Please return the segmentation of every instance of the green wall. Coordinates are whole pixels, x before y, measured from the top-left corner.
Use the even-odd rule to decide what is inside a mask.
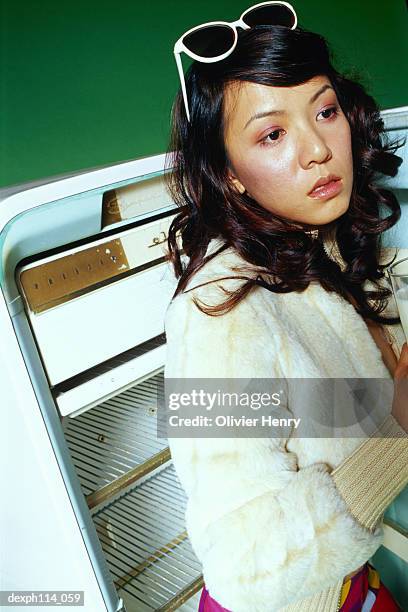
[[[172,51],[174,41],[187,29],[203,21],[236,19],[251,3],[233,0],[158,1],[154,2],[90,0],[43,0],[39,2],[12,0],[1,0],[0,186],[4,186],[53,175],[122,161],[166,151],[170,106],[178,85],[178,78]],[[407,81],[403,73],[403,57],[408,57],[407,17],[404,0],[381,2],[370,0],[299,0],[293,3],[297,11],[300,25],[325,35],[335,51],[339,68],[354,66],[362,71],[364,81],[383,109],[407,104]]]

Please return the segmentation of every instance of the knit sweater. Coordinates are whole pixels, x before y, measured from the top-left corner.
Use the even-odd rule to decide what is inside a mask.
[[[368,560],[383,542],[382,518],[387,507],[408,482],[408,436],[391,414],[391,402],[385,403],[378,431],[368,436],[331,438],[168,438],[175,470],[187,495],[186,528],[194,551],[202,565],[204,581],[211,595],[220,605],[234,612],[337,612],[344,577]],[[318,282],[312,282],[305,291],[277,294],[257,286],[227,314],[213,317],[200,312],[192,300],[193,296],[208,304],[219,304],[227,297],[220,287],[235,288],[240,284],[236,278],[198,287],[200,283],[234,274],[232,266],[248,265],[231,246],[206,263],[193,277],[184,291],[171,301],[165,316],[166,350],[165,378],[286,378],[392,378],[365,323],[352,305],[336,293],[326,291]],[[391,327],[394,348],[398,358],[405,337],[399,324]],[[306,399],[290,407],[290,416],[305,416],[311,407]],[[207,250],[208,255],[222,245],[222,239],[212,239]],[[394,316],[397,312],[393,297],[384,312]],[[385,260],[389,262],[395,250],[383,249]],[[338,256],[326,250],[327,254],[338,262]]]

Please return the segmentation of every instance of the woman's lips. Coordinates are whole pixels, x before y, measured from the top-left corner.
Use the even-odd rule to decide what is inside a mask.
[[[337,195],[343,189],[342,179],[337,179],[339,180],[334,180],[324,185],[318,187],[308,194],[310,198],[317,199],[326,200],[331,198]]]

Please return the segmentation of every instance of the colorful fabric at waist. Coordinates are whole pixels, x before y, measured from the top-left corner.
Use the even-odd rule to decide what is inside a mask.
[[[339,612],[403,612],[403,610],[394,599],[390,592],[381,581],[377,570],[370,564],[367,561],[359,572],[344,582],[341,593]],[[198,612],[232,612],[222,606],[214,599],[210,595],[208,591],[204,585],[200,599]]]
[[[381,581],[378,572],[370,563],[366,562],[362,569],[343,584],[340,600],[340,607],[339,612],[403,612],[402,608],[397,603],[390,592]]]

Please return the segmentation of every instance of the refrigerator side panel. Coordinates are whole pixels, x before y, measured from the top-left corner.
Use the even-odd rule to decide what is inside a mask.
[[[107,585],[98,580],[84,540],[85,525],[80,525],[69,497],[51,441],[19,348],[2,294],[0,294],[0,331],[2,340],[0,346],[1,427],[2,434],[1,455],[2,464],[1,477],[2,500],[0,521],[1,559],[0,564],[1,590],[35,590],[84,591],[84,610],[91,612],[117,609],[106,605],[110,593],[100,591]]]

